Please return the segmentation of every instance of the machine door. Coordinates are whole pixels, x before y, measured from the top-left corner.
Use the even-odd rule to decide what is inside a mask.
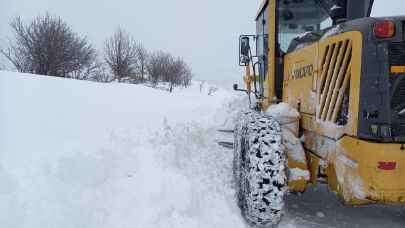
[[[271,104],[277,101],[275,91],[276,61],[276,5],[279,0],[268,0],[264,1],[257,15],[256,21],[257,33],[257,51],[258,59],[260,67],[259,72],[260,78],[261,92],[264,96],[263,105],[264,110]]]
[[[264,87],[264,81],[266,80],[268,71],[268,35],[269,37],[268,30],[269,20],[268,11],[269,13],[268,5],[266,5],[260,13],[256,19],[256,35],[257,33],[256,40],[256,51],[258,59],[258,67],[259,82],[260,80],[259,87],[259,93],[263,95],[265,94]]]

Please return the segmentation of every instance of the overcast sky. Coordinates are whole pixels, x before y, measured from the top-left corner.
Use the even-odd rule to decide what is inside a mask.
[[[135,38],[145,45],[148,50],[163,50],[168,51],[177,56],[181,56],[191,65],[196,77],[224,85],[231,86],[232,82],[240,80],[243,71],[238,65],[238,35],[243,34],[255,33],[254,17],[260,1],[256,0],[165,0],[161,1],[149,0],[0,0],[0,45],[4,45],[5,38],[9,35],[9,23],[12,18],[18,15],[24,19],[29,20],[38,15],[47,12],[62,17],[77,32],[86,36],[98,49],[102,47],[104,40],[112,34],[116,27],[120,26],[133,34]],[[375,16],[405,14],[405,7],[404,0],[376,0],[373,12]]]

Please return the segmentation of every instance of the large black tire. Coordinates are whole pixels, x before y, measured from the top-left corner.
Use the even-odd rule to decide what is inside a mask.
[[[287,188],[286,165],[286,157],[282,143],[282,135],[280,126],[277,121],[272,118],[252,111],[242,113],[236,126],[234,138],[234,173],[237,189],[237,193],[238,203],[244,218],[251,226],[258,227],[268,227],[279,223],[283,214],[284,202],[284,198]]]

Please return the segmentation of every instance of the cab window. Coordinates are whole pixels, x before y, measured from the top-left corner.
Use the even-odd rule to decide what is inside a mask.
[[[314,38],[322,36],[322,30],[332,26],[333,22],[327,12],[317,4],[315,0],[309,0],[291,1],[287,0],[285,1],[279,1],[278,10],[278,37],[279,47],[282,52],[286,53],[290,51],[292,42],[293,40],[308,36]]]

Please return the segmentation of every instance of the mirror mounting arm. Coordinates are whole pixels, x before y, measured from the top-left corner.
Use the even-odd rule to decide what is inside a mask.
[[[233,90],[236,91],[244,92],[248,93],[248,90],[244,89],[239,89],[238,84],[234,84],[233,86]]]

